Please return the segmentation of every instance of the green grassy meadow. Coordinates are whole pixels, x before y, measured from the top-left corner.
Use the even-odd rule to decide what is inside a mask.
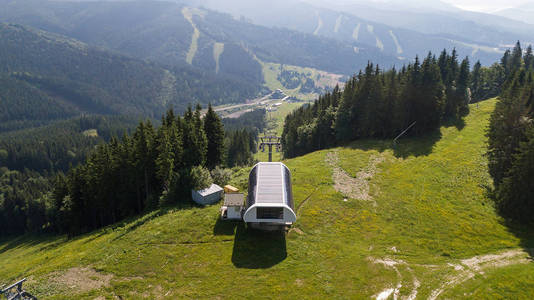
[[[533,237],[528,228],[510,226],[497,215],[489,197],[492,186],[487,168],[485,131],[496,100],[491,99],[472,106],[464,124],[452,125],[424,138],[403,138],[394,147],[390,141],[362,140],[343,147],[315,152],[302,157],[284,161],[292,171],[293,189],[298,220],[288,233],[266,233],[248,230],[241,223],[218,221],[218,205],[203,207],[173,207],[164,209],[76,238],[27,236],[0,241],[0,285],[25,277],[29,278],[26,289],[43,299],[113,299],[119,296],[124,299],[230,298],[289,299],[366,299],[380,297],[416,299],[439,298],[504,299],[527,299],[534,294],[534,265],[523,250],[532,248]],[[373,177],[368,180],[370,201],[346,198],[333,188],[332,168],[325,160],[327,154],[334,151],[339,155],[339,167],[356,179],[374,156],[382,158]],[[54,278],[64,278],[74,269],[93,270],[92,276],[79,275],[81,281],[102,283],[95,288],[81,290]],[[246,189],[248,168],[235,173],[232,184]],[[518,251],[513,259],[499,256],[505,251]]]
[[[342,77],[341,75],[331,74],[325,75],[325,73],[313,68],[288,65],[281,65],[276,63],[258,61],[262,66],[263,75],[266,87],[273,91],[279,89],[283,90],[286,95],[293,96],[305,101],[311,101],[317,99],[319,95],[315,93],[303,93],[300,91],[301,85],[294,89],[286,89],[278,79],[281,67],[288,71],[293,71],[305,76],[307,78],[314,80],[315,84],[322,87],[327,86],[333,88],[338,80]],[[329,78],[331,76],[338,79]]]

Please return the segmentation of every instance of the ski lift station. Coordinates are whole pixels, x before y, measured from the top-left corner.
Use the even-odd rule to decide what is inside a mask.
[[[262,162],[255,165],[250,172],[249,176],[248,195],[243,219],[250,227],[261,229],[283,229],[292,225],[296,220],[296,216],[294,209],[291,181],[291,174],[289,169],[283,163],[277,162]]]

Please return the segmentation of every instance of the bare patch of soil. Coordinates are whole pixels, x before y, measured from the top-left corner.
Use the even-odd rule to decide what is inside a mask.
[[[357,173],[355,178],[352,177],[339,166],[339,160],[338,153],[335,151],[327,154],[325,161],[332,167],[332,175],[334,183],[334,188],[345,196],[350,198],[368,201],[372,201],[373,199],[369,192],[370,188],[369,181],[376,173],[378,164],[384,161],[384,157],[379,155],[372,155],[366,168]]]
[[[515,249],[495,254],[490,254],[477,256],[470,258],[461,260],[459,264],[448,263],[442,266],[413,264],[412,266],[426,267],[434,269],[437,268],[450,268],[453,273],[445,278],[440,286],[432,291],[427,299],[435,300],[445,291],[472,278],[477,274],[484,274],[484,270],[491,268],[495,268],[518,264],[522,264],[532,262],[532,259],[527,252],[521,249]],[[375,295],[375,299],[389,299],[392,295],[394,299],[405,299],[414,300],[417,296],[419,287],[423,284],[416,277],[413,271],[405,261],[388,258],[383,259],[369,258],[374,264],[380,264],[389,269],[394,270],[397,275],[397,282],[389,286]],[[400,292],[403,282],[403,277],[399,269],[401,266],[406,269],[412,278],[412,290],[408,296],[401,296]]]
[[[99,289],[103,287],[109,286],[110,282],[114,275],[108,274],[102,274],[97,272],[91,268],[81,268],[75,267],[70,269],[63,273],[55,272],[50,275],[49,282],[55,285],[69,289],[73,289],[80,293]]]
[[[457,273],[448,277],[440,287],[432,291],[432,292],[428,299],[437,299],[439,295],[446,290],[464,282],[472,278],[477,274],[483,274],[485,269],[503,267],[511,265],[528,263],[532,261],[527,252],[517,249],[511,250],[497,254],[492,254],[477,256],[467,259],[461,260],[461,265],[448,264],[449,266],[454,268]]]
[[[304,232],[300,229],[296,227],[292,227],[289,231],[289,233],[294,232],[295,232],[300,235],[304,235]]]
[[[370,258],[370,260],[376,264],[381,264],[385,267],[394,270],[397,275],[397,282],[395,287],[389,287],[375,295],[375,299],[379,300],[382,299],[389,299],[390,296],[393,295],[393,299],[404,299],[413,300],[417,297],[418,289],[421,285],[418,279],[416,278],[414,273],[411,268],[408,267],[407,263],[402,260],[394,260],[389,258],[383,259],[378,259]],[[399,266],[403,266],[410,274],[412,278],[412,283],[413,287],[410,293],[407,297],[400,297],[400,289],[402,288],[403,276],[399,270]]]

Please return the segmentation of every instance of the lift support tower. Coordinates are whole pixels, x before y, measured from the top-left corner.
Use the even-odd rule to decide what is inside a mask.
[[[275,136],[263,136],[265,137],[260,137],[261,143],[260,142],[259,149],[263,152],[265,152],[265,147],[268,146],[269,156],[269,162],[272,162],[272,156],[273,146],[275,146],[276,152],[280,152],[281,148],[281,137]]]

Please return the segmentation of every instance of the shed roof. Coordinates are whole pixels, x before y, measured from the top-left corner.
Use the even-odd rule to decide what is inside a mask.
[[[224,203],[225,206],[243,206],[244,204],[244,195],[241,193],[234,193],[230,194],[225,194]]]
[[[239,192],[239,189],[230,185],[225,185],[224,188],[225,192],[228,193],[235,193]]]
[[[223,191],[223,188],[215,184],[212,184],[211,186],[205,189],[200,190],[196,191],[196,192],[202,196],[205,196]]]

